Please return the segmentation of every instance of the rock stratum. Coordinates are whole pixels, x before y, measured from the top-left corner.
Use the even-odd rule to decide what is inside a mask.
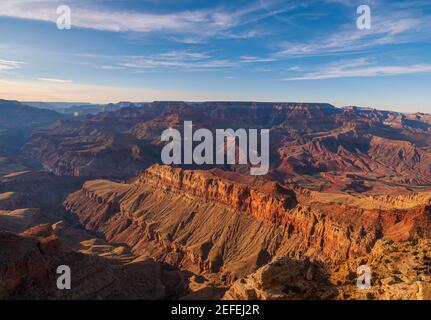
[[[295,272],[302,273],[301,268],[309,267],[302,259],[317,261],[323,265],[320,280],[330,286],[329,277],[325,279],[323,275],[344,262],[369,255],[380,240],[401,241],[418,238],[430,239],[431,235],[431,217],[430,194],[417,194],[418,199],[424,199],[416,205],[411,205],[412,196],[387,198],[375,197],[373,208],[333,203],[323,203],[308,195],[296,196],[296,192],[271,181],[257,181],[247,184],[242,183],[237,175],[222,174],[217,170],[206,171],[190,170],[154,165],[129,183],[118,183],[106,180],[87,181],[82,189],[68,196],[64,203],[66,210],[74,214],[85,228],[103,236],[110,243],[126,243],[135,255],[152,258],[205,277],[212,284],[220,286],[235,285],[235,281],[248,275],[278,258],[290,259],[285,268],[291,269],[290,264],[303,266]],[[399,209],[386,209],[385,203],[398,203]],[[333,288],[331,294],[320,296],[326,299],[337,295]],[[317,297],[304,289],[303,297]]]
[[[354,107],[336,108],[328,104],[226,102],[188,103],[183,102],[123,103],[109,105],[104,109],[114,111],[97,113],[85,106],[79,106],[84,115],[60,115],[53,111],[33,108],[13,101],[0,102],[0,174],[0,299],[430,299],[431,177],[431,116],[419,113],[407,114]],[[183,121],[193,121],[195,128],[250,128],[270,130],[270,169],[267,176],[248,176],[249,166],[165,166],[160,164],[161,132],[169,127],[182,130]],[[56,289],[56,268],[64,263],[73,269],[72,290],[66,292]],[[356,287],[357,268],[365,264],[372,271],[371,288],[361,291]]]
[[[168,128],[178,128],[181,132],[184,121],[192,121],[195,127],[213,130],[220,128],[270,129],[270,178],[282,183],[292,183],[318,191],[378,194],[423,190],[431,186],[431,122],[429,114],[407,114],[354,107],[337,108],[328,104],[228,102],[187,103],[183,102],[154,102],[137,107],[132,104],[114,112],[106,112],[73,119],[62,119],[46,128],[35,130],[23,150],[38,159],[58,175],[94,177],[130,178],[152,165],[160,162],[161,132]],[[225,166],[221,168],[242,172],[247,170],[240,166]]]
[[[101,238],[85,230],[67,214],[62,205],[65,195],[80,188],[82,181],[78,178],[70,177],[65,180],[48,172],[36,172],[19,172],[15,174],[9,174],[0,178],[0,299],[169,299],[178,298],[186,292],[188,275],[172,266],[158,262],[151,258],[143,259],[136,256],[125,246],[109,244]],[[58,290],[56,285],[58,276],[57,269],[61,265],[68,265],[73,272],[72,281],[72,290]]]

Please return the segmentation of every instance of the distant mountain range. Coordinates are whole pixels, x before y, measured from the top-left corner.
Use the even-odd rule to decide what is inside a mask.
[[[118,110],[125,107],[136,106],[141,106],[146,104],[144,103],[138,103],[124,102],[105,104],[95,104],[79,102],[21,102],[26,105],[37,108],[44,109],[53,110],[62,113],[66,114],[79,115],[96,114],[100,112],[110,112]]]

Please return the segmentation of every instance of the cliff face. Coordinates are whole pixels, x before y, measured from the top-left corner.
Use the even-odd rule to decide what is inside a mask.
[[[163,166],[155,165],[145,171],[138,179],[137,183],[144,185],[150,185],[157,189],[175,193],[181,193],[187,196],[195,197],[207,202],[213,201],[227,205],[231,209],[235,211],[246,213],[256,218],[270,222],[278,223],[282,221],[287,209],[293,208],[297,203],[294,192],[276,183],[268,183],[255,187],[219,178],[210,172],[200,171],[189,171],[176,169],[168,166]]]
[[[340,109],[327,104],[286,103],[220,102],[192,103],[178,102],[154,102],[144,106],[124,108],[115,112],[88,116],[81,119],[71,119],[60,121],[46,128],[35,130],[23,149],[42,162],[56,174],[100,178],[131,178],[154,163],[160,163],[161,133],[168,128],[175,128],[182,131],[184,121],[192,121],[195,128],[206,128],[213,131],[217,128],[270,129],[270,177],[279,182],[289,181],[319,191],[378,194],[399,193],[415,189],[419,190],[431,185],[431,169],[429,165],[431,158],[431,128],[428,115],[412,115],[351,107]],[[237,171],[243,170],[241,165],[228,168]]]
[[[368,254],[378,239],[385,237],[400,240],[415,236],[431,237],[430,207],[419,207],[393,210],[367,209],[347,205],[315,203],[309,204],[299,204],[293,191],[272,183],[257,183],[249,185],[217,176],[214,171],[190,171],[161,166],[153,166],[129,184],[122,184],[101,180],[87,182],[80,191],[70,194],[64,204],[67,210],[75,214],[86,228],[103,234],[109,241],[129,244],[135,254],[154,257],[158,260],[199,273],[216,274],[220,282],[228,283],[255,270],[278,256],[287,256],[293,258],[311,257],[331,264]]]
[[[66,209],[76,214],[86,228],[102,233],[109,241],[127,243],[133,250],[135,254],[154,257],[158,260],[170,263],[176,266],[198,272],[219,273],[224,280],[237,273],[243,274],[254,270],[255,266],[265,264],[280,246],[284,230],[271,222],[280,221],[286,212],[285,208],[295,203],[293,195],[290,191],[280,187],[278,191],[268,192],[219,178],[209,173],[187,171],[158,166],[150,169],[130,184],[119,184],[100,180],[86,183],[81,190],[70,195],[65,202]],[[271,203],[273,207],[268,206],[265,201]]]

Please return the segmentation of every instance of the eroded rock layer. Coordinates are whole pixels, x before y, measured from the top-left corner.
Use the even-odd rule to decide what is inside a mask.
[[[350,205],[314,202],[298,202],[295,191],[270,182],[257,182],[248,185],[217,175],[217,171],[191,171],[155,165],[129,183],[122,184],[104,180],[86,182],[81,190],[70,195],[64,203],[67,210],[75,214],[87,229],[100,233],[109,241],[128,244],[135,254],[154,257],[158,260],[199,273],[217,276],[219,283],[229,283],[252,272],[277,257],[285,256],[298,259],[308,257],[332,264],[363,256],[370,252],[377,240],[387,238],[399,241],[418,236],[427,238],[431,237],[431,207],[424,205],[400,209],[363,208]]]
[[[283,183],[290,182],[319,191],[375,194],[400,193],[412,190],[420,191],[431,185],[431,127],[428,114],[408,114],[353,107],[337,108],[329,104],[295,103],[213,102],[198,103],[172,102],[166,101],[126,107],[114,112],[106,112],[81,118],[60,120],[48,127],[35,130],[23,149],[42,162],[56,174],[100,178],[130,178],[155,163],[160,163],[160,150],[164,144],[160,138],[163,131],[168,128],[183,130],[184,121],[192,121],[195,129],[204,128],[214,131],[218,128],[270,129],[270,174],[271,178]],[[249,170],[239,166],[222,166],[236,171]]]

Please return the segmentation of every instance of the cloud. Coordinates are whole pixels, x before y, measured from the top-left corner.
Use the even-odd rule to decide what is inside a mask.
[[[39,78],[36,80],[42,81],[54,83],[60,83],[62,84],[71,83],[74,81],[70,80],[66,80],[53,78]]]
[[[119,60],[111,65],[104,64],[101,68],[114,70],[119,69],[129,69],[138,72],[153,70],[170,69],[186,71],[192,71],[213,70],[239,67],[247,65],[248,69],[250,64],[254,64],[257,65],[276,61],[274,57],[241,56],[227,59],[215,57],[205,52],[195,52],[187,50],[180,50],[176,51],[169,51],[151,55],[133,56],[111,57],[111,59]]]
[[[182,50],[180,51],[173,51],[161,53],[159,55],[160,58],[171,60],[199,60],[211,58],[208,54],[199,52],[193,52],[186,50]]]
[[[272,62],[276,61],[276,59],[272,57],[265,57],[247,56],[241,56],[240,59],[241,62],[247,63],[251,63],[268,62]]]
[[[190,43],[203,41],[202,38],[209,37],[232,38],[248,38],[261,35],[261,31],[255,30],[238,33],[233,32],[234,28],[245,23],[245,17],[258,9],[252,6],[238,10],[229,10],[221,8],[194,10],[188,10],[163,14],[145,12],[120,10],[106,7],[88,6],[88,3],[81,1],[70,2],[72,21],[72,27],[83,28],[114,32],[134,32],[138,33],[159,32],[175,35],[189,36],[177,40]],[[0,16],[3,16],[51,22],[56,22],[58,17],[56,10],[58,6],[66,3],[55,0],[43,0],[39,1],[23,0],[3,0],[0,9]]]
[[[205,70],[212,69],[228,68],[233,67],[237,64],[231,60],[221,59],[194,61],[178,59],[165,59],[159,56],[160,57],[139,57],[131,58],[126,62],[121,62],[117,65],[124,68],[133,69],[136,71],[142,70],[159,69],[181,69],[185,71]]]
[[[229,32],[221,33],[219,37],[229,39],[246,39],[259,37],[264,36],[268,34],[269,33],[261,30],[249,30],[249,31],[233,33],[234,32]]]
[[[171,39],[173,40],[173,41],[184,44],[191,44],[196,45],[208,43],[207,42],[206,40],[202,38],[184,37],[175,37]]]
[[[106,70],[121,70],[126,68],[119,66],[117,66],[104,65],[100,67],[101,69]]]
[[[287,68],[289,69],[287,70],[296,72],[298,71],[301,71],[302,69],[302,67],[295,65]]]
[[[320,35],[319,38],[313,38],[305,42],[286,42],[282,44],[282,50],[275,54],[277,56],[313,56],[326,55],[365,50],[383,45],[409,43],[431,38],[430,34],[422,31],[427,30],[431,27],[431,16],[421,16],[416,13],[402,12],[404,13],[392,13],[386,16],[380,15],[376,15],[372,16],[372,26],[370,30],[360,30],[356,28],[355,22],[352,18],[352,23],[341,26],[337,31],[327,35]]]
[[[172,51],[144,56],[130,56],[122,58],[123,61],[118,62],[114,67],[118,67],[137,70],[150,69],[172,68],[177,69],[192,69],[207,67],[221,67],[225,65],[219,61],[211,60],[209,54],[184,50],[182,51]]]
[[[412,74],[425,73],[431,73],[431,64],[418,64],[403,66],[399,66],[371,65],[366,59],[358,59],[347,63],[342,64],[338,66],[329,66],[318,71],[306,73],[298,76],[284,78],[281,80],[288,81],[319,80],[352,77],[365,77],[388,76]]]
[[[10,60],[1,60],[0,58],[0,71],[7,70],[12,70],[21,68],[22,65],[26,63],[23,62]]]

